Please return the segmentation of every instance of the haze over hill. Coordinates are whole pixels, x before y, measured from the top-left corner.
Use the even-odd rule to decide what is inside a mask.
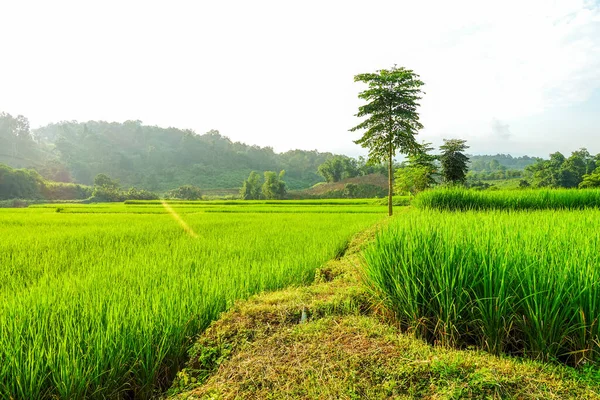
[[[189,128],[201,134],[215,128],[234,141],[272,147],[279,152],[299,148],[354,155],[366,153],[351,142],[360,136],[347,131],[357,123],[358,92],[363,89],[352,76],[397,64],[415,70],[425,83],[421,111],[423,126],[418,138],[440,146],[442,138],[466,138],[475,154],[505,153],[544,157],[557,149],[566,154],[584,145],[593,153],[600,153],[600,3],[586,0],[480,2],[473,0],[449,2],[398,2],[389,0],[328,2],[310,0],[297,3],[270,1],[195,2],[106,1],[95,3],[59,0],[55,1],[1,2],[0,15],[8,16],[0,25],[0,36],[7,61],[0,64],[0,110],[30,118],[33,129],[59,120],[101,120],[122,122],[137,118],[152,126]]]
[[[335,154],[313,150],[292,150],[278,154],[271,148],[235,142],[213,130],[200,135],[188,129],[164,128],[145,125],[138,121],[127,121],[123,123],[96,121],[55,123],[30,131],[26,117],[14,117],[0,114],[0,162],[16,168],[34,168],[46,178],[53,181],[74,182],[90,185],[98,173],[106,174],[118,180],[124,186],[133,186],[155,191],[165,191],[186,184],[193,184],[205,189],[228,188],[238,188],[251,171],[286,171],[285,179],[289,189],[307,188],[325,179],[318,173],[318,167]],[[486,162],[496,159],[502,165],[510,169],[522,169],[535,161],[530,157],[515,158],[509,155],[472,156],[474,161],[481,159]]]

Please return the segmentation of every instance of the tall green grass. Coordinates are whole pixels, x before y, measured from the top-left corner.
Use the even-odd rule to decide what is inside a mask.
[[[57,211],[52,207],[19,210],[0,210],[0,399],[150,398],[178,370],[194,337],[236,300],[261,291],[310,282],[317,266],[341,252],[350,236],[380,219],[381,215],[356,213],[348,214],[182,213],[181,217],[197,234],[196,239],[187,234],[169,214],[104,213],[72,214]],[[123,205],[100,205],[90,209],[121,209]]]
[[[494,353],[512,353],[545,360],[558,360],[571,364],[600,361],[599,321],[600,313],[600,210],[567,211],[502,212],[498,211],[454,213],[413,210],[399,217],[377,237],[376,242],[365,251],[366,279],[396,316],[402,327],[431,342],[460,347],[474,345]]]
[[[438,189],[421,192],[411,203],[419,208],[457,211],[474,210],[488,210],[492,209],[505,210],[533,210],[558,209],[573,210],[591,208],[600,208],[600,190],[591,189],[579,190],[571,189],[535,190],[476,191],[457,188]]]

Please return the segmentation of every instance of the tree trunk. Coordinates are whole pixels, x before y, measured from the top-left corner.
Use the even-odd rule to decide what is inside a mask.
[[[390,142],[389,150],[389,154],[388,175],[388,210],[389,216],[393,216],[393,207],[392,202],[393,188],[392,184],[393,180],[393,158],[392,145]]]

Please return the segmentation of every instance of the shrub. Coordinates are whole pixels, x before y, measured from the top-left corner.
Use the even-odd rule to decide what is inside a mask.
[[[170,199],[193,200],[198,200],[202,199],[202,193],[201,189],[195,186],[191,185],[185,185],[175,189],[171,190],[167,192],[165,198]]]

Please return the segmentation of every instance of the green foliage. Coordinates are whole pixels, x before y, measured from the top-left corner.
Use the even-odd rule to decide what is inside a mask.
[[[469,155],[470,164],[469,167],[469,171],[479,173],[483,172],[488,173],[500,171],[523,171],[528,166],[537,162],[540,158],[526,156],[518,157],[514,157],[509,154],[497,154],[495,155]]]
[[[43,164],[35,167],[36,171],[48,181],[68,183],[74,182],[69,170],[65,164],[56,159],[52,159],[47,161]]]
[[[596,188],[600,187],[600,167],[599,165],[592,173],[586,174],[582,176],[582,181],[579,185],[580,188]]]
[[[415,139],[418,130],[422,128],[417,110],[422,93],[421,88],[424,84],[412,70],[394,66],[389,70],[382,69],[374,73],[359,74],[354,77],[355,82],[362,82],[367,84],[369,88],[358,94],[360,99],[365,100],[367,104],[360,106],[356,117],[368,117],[362,122],[349,131],[366,130],[361,138],[354,142],[369,150],[369,159],[378,162],[387,161],[389,186],[388,201],[389,215],[392,215],[392,198],[393,158],[397,151],[403,154],[413,154],[420,153],[422,149]]]
[[[273,199],[280,200],[285,198],[286,194],[286,188],[285,183],[283,179],[285,175],[285,171],[281,170],[278,176],[274,171],[264,171],[264,182],[262,186],[262,198],[267,199]]]
[[[86,199],[92,196],[93,189],[90,187],[72,183],[54,182],[45,182],[41,190],[42,197],[47,200],[55,201],[56,200],[81,200]]]
[[[573,152],[569,158],[558,152],[551,154],[548,160],[539,159],[536,163],[527,167],[525,171],[532,180],[534,186],[539,187],[562,188],[577,188],[583,181],[585,176],[592,174],[596,167],[600,166],[598,162],[598,156],[594,157],[584,148]],[[586,185],[581,187],[594,187]]]
[[[436,184],[436,180],[434,177],[437,173],[437,157],[431,154],[430,151],[433,150],[429,143],[423,143],[419,153],[409,155],[407,163],[403,163],[401,167],[396,170],[394,184],[394,191],[399,194],[409,194],[414,195],[422,191],[427,189]]]
[[[367,184],[360,184],[348,183],[344,185],[343,189],[335,190],[331,190],[318,195],[314,195],[310,198],[329,199],[369,199],[385,197],[387,194],[386,190],[377,185]]]
[[[494,353],[511,352],[537,359],[562,361],[572,365],[600,362],[600,345],[597,340],[600,334],[600,285],[600,254],[597,250],[597,237],[589,234],[600,229],[600,210],[580,211],[541,211],[522,213],[488,212],[446,213],[433,211],[425,212],[416,211],[405,214],[379,235],[375,244],[365,252],[366,274],[371,286],[395,314],[402,327],[429,341],[460,347],[474,345]]]
[[[542,210],[546,209],[567,210],[573,210],[591,208],[600,208],[600,191],[596,190],[534,190],[478,191],[468,190],[461,188],[442,188],[424,192],[418,195],[413,203],[417,207],[421,208],[456,211],[473,210]]]
[[[319,174],[325,178],[327,182],[337,182],[341,180],[358,176],[360,172],[358,166],[357,161],[349,157],[343,156],[336,156],[329,159],[319,166],[318,169]]]
[[[47,150],[44,146],[33,140],[28,119],[20,114],[16,117],[4,112],[0,112],[0,162],[18,168],[28,167],[39,163],[47,158]]]
[[[360,176],[366,176],[372,174],[379,174],[387,176],[388,172],[387,167],[384,163],[378,163],[373,160],[368,160],[361,156],[359,156],[356,162],[357,167]]]
[[[421,98],[421,88],[424,84],[412,70],[394,66],[389,70],[382,69],[374,73],[359,74],[354,77],[355,82],[363,82],[369,87],[358,95],[360,99],[367,101],[367,104],[360,106],[356,116],[360,118],[367,117],[364,121],[351,129],[351,131],[366,130],[362,137],[355,142],[365,148],[369,148],[369,158],[375,161],[389,160],[398,151],[403,154],[417,153],[421,150],[414,137],[423,126],[419,121],[419,116],[417,112],[418,102]]]
[[[247,145],[233,141],[214,130],[201,135],[190,130],[142,125],[141,121],[127,121],[123,123],[111,123],[99,121],[89,121],[84,123],[74,122],[63,122],[42,127],[33,132],[42,143],[55,147],[54,154],[58,154],[58,162],[66,167],[75,182],[91,185],[97,173],[104,173],[119,181],[125,187],[133,186],[154,191],[166,191],[188,184],[208,189],[213,188],[236,188],[252,171],[279,170],[286,169],[286,184],[293,189],[306,188],[322,180],[317,171],[318,166],[334,155],[330,153],[321,153],[317,151],[292,150],[282,153],[275,153],[272,148]],[[44,171],[42,175],[50,177],[53,173],[53,168],[46,168],[46,160],[35,156],[29,164]]]
[[[126,200],[155,200],[159,198],[157,194],[141,189],[133,188],[133,187],[126,191],[120,189],[119,183],[108,176],[104,174],[98,174],[94,180],[94,186],[90,202],[122,202]]]
[[[465,182],[468,169],[468,163],[469,159],[463,152],[470,147],[466,145],[466,140],[458,139],[444,139],[444,144],[440,146],[441,154],[439,157],[441,164],[441,174],[444,182],[452,184],[460,184]]]
[[[200,188],[192,185],[185,185],[173,190],[167,192],[165,197],[168,199],[193,200],[198,200],[202,199],[203,194]]]
[[[105,174],[98,174],[94,179],[94,186],[97,187],[116,190],[119,189],[120,185],[117,181],[113,180],[108,176]]]
[[[261,188],[262,184],[260,175],[256,172],[252,171],[249,176],[248,179],[244,180],[243,186],[240,190],[240,198],[243,200],[257,200],[261,199]]]
[[[0,200],[15,199],[37,199],[41,198],[41,192],[44,182],[42,177],[36,172],[32,170],[22,169],[13,169],[3,164],[0,164]]]
[[[395,173],[394,192],[401,195],[408,194],[414,195],[428,188],[430,184],[428,180],[430,171],[425,167],[415,166],[417,167],[406,167],[397,169]]]
[[[125,200],[158,200],[159,196],[155,193],[146,190],[134,188],[133,187],[123,193]]]
[[[188,235],[162,205],[64,205],[58,214],[55,206],[30,208],[26,210],[0,210],[0,361],[0,399],[89,399],[149,398],[171,380],[185,359],[192,340],[238,299],[292,285],[307,284],[314,279],[315,269],[334,256],[351,235],[381,219],[383,214],[345,213],[346,206],[332,206],[332,212],[294,214],[294,207],[283,205],[260,205],[265,211],[281,210],[265,219],[265,213],[248,212],[248,204],[223,206],[219,213],[198,212],[212,208],[203,201],[200,207],[172,204],[173,208],[189,226],[202,237],[196,238]],[[71,213],[78,209],[82,213],[75,219]]]

